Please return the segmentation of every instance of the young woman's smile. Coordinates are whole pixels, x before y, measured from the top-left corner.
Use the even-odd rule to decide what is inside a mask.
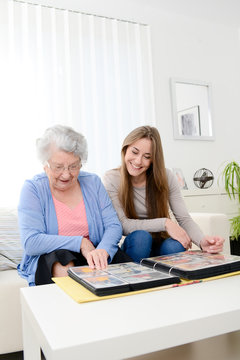
[[[128,146],[125,156],[125,162],[128,173],[134,178],[132,180],[135,185],[139,184],[143,186],[146,179],[146,172],[152,162],[152,143],[150,139],[146,138],[142,138]]]

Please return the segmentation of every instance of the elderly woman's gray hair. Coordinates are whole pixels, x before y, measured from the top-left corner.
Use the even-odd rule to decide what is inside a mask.
[[[50,159],[51,155],[51,150],[54,146],[58,149],[66,152],[73,153],[74,155],[79,157],[82,163],[86,162],[88,153],[87,152],[87,143],[85,137],[81,134],[75,131],[70,127],[65,126],[61,125],[56,125],[51,127],[46,130],[41,138],[37,139],[36,143],[37,149],[37,154],[39,159],[44,165]]]

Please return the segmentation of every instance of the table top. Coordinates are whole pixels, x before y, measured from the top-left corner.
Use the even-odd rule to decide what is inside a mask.
[[[78,304],[66,294],[56,284],[25,288],[21,289],[22,308],[29,316],[33,325],[37,330],[41,341],[47,343],[50,349],[61,352],[62,356],[67,356],[67,349],[74,348],[82,351],[83,359],[92,358],[103,351],[106,359],[116,359],[128,357],[168,348],[233,331],[240,330],[240,275],[212,281],[208,281],[196,284],[124,297],[88,303]],[[117,349],[117,357],[114,353],[112,349]]]

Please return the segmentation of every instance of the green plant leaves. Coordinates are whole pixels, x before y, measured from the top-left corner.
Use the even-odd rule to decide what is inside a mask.
[[[230,199],[237,197],[240,204],[240,166],[237,162],[233,161],[226,165],[222,173],[222,177],[224,181],[224,186],[227,193]]]
[[[231,220],[230,218],[231,228],[231,238],[232,240],[236,239],[238,240],[240,236],[240,215],[235,217],[234,216]]]
[[[233,199],[237,198],[240,205],[240,166],[237,162],[233,161],[226,165],[222,172],[222,178],[224,181],[224,186],[227,193],[230,199]],[[240,215],[238,215],[230,219],[231,227],[230,231],[231,233],[231,239],[240,239]]]

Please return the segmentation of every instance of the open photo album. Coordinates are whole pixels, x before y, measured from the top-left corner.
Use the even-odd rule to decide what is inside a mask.
[[[140,264],[130,262],[110,265],[104,270],[99,270],[91,269],[87,266],[77,266],[69,268],[68,273],[71,278],[78,282],[96,295],[101,296],[109,295],[145,289],[161,286],[180,283],[181,279],[192,280],[197,280],[222,275],[240,270],[240,256],[221,254],[211,254],[200,251],[185,251],[185,252],[142,259]]]
[[[216,254],[211,254],[199,250],[195,251],[187,251],[174,254],[154,257],[142,259],[141,264],[170,274],[178,276],[184,279],[194,280],[221,275],[233,272],[240,270],[240,256],[231,255],[218,253]]]
[[[87,266],[81,266],[69,267],[68,272],[69,276],[94,293],[99,296],[111,295],[114,294],[151,288],[180,282],[180,277],[173,275],[169,275],[168,273],[154,270],[148,267],[132,262],[126,262],[128,263],[111,264],[104,270],[99,270],[91,269]]]

